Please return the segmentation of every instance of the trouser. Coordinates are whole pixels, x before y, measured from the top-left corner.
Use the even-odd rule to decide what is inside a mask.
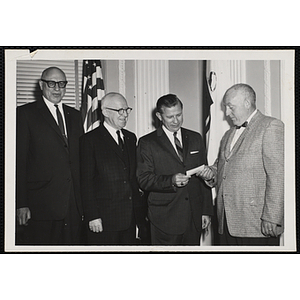
[[[72,193],[69,203],[67,213],[64,219],[60,220],[37,220],[33,218],[29,220],[27,226],[22,226],[22,237],[16,238],[16,244],[29,245],[77,245],[82,243],[82,229],[83,223],[80,215],[78,211],[76,203],[74,194]]]
[[[136,238],[136,224],[134,216],[133,215],[129,228],[125,230],[115,231],[106,231],[105,228],[105,224],[103,224],[103,231],[98,233],[92,232],[89,228],[88,224],[86,224],[87,236],[89,246],[90,245],[134,245],[137,243]]]
[[[151,223],[151,244],[154,245],[200,245],[200,238],[201,232],[198,232],[195,226],[192,216],[190,216],[188,225],[185,232],[182,234],[177,235],[175,234],[168,234],[162,231]]]

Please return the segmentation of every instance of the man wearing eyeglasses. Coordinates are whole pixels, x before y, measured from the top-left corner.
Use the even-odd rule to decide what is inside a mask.
[[[66,105],[62,104],[62,100],[66,92],[67,81],[64,72],[55,66],[43,70],[39,84],[43,96],[36,101],[17,108],[17,222],[23,227],[23,236],[17,236],[17,243],[36,245],[71,245],[80,244],[82,220],[83,212],[80,195],[79,168],[79,138],[83,133],[80,112]]]
[[[105,95],[101,101],[101,107],[104,118],[104,122],[97,128],[81,137],[80,143],[81,178],[82,196],[84,209],[85,219],[87,221],[88,243],[96,245],[131,245],[136,244],[136,228],[137,226],[140,238],[145,231],[146,204],[140,194],[135,174],[136,170],[136,144],[137,140],[135,134],[125,129],[129,114],[132,110],[128,105],[126,100],[121,94],[112,92]]]

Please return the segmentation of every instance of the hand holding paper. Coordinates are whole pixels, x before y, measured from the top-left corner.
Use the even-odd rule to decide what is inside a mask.
[[[195,168],[189,170],[185,173],[189,176],[191,176],[197,173],[198,173],[204,169],[205,167],[206,166],[203,165],[199,166]]]
[[[208,181],[214,178],[214,174],[213,171],[207,166],[203,165],[199,167],[196,173],[196,176],[201,177],[203,180]]]

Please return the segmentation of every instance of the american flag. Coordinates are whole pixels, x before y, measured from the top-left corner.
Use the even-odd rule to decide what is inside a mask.
[[[211,113],[210,108],[213,103],[212,97],[211,96],[209,83],[207,77],[207,71],[208,71],[207,67],[207,63],[205,60],[204,64],[203,85],[203,127],[204,141],[206,149],[208,149],[209,143],[210,128],[211,120]]]
[[[83,60],[83,75],[82,94],[81,115],[82,113],[83,124],[85,132],[87,132],[99,126],[100,120],[100,116],[98,108],[98,101],[100,101],[105,94],[103,78],[102,74],[101,61],[99,60]]]

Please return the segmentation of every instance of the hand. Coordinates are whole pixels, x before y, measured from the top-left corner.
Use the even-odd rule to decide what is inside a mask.
[[[147,245],[145,244],[150,245],[151,243],[150,226],[150,224],[147,218],[144,223],[137,225],[138,229],[138,239],[140,242],[142,244]]]
[[[203,180],[208,181],[214,178],[214,174],[212,170],[207,166],[203,166],[205,167],[200,171],[197,174],[196,172],[196,176],[201,177]]]
[[[103,230],[102,222],[101,218],[100,218],[93,220],[89,222],[89,226],[90,230],[96,233],[102,232]]]
[[[211,217],[206,215],[202,215],[202,228],[205,232],[205,235],[209,234],[208,233],[208,228],[211,222]]]
[[[277,224],[262,220],[261,225],[261,231],[263,235],[268,236],[276,237],[278,236],[277,229]]]
[[[187,185],[191,176],[187,176],[187,175],[180,173],[176,173],[178,174],[173,175],[172,180],[173,185],[174,185],[178,187],[183,187]]]
[[[19,223],[19,225],[23,225],[27,226],[28,224],[28,220],[31,219],[31,213],[29,208],[28,207],[25,207],[17,209],[17,219]]]

